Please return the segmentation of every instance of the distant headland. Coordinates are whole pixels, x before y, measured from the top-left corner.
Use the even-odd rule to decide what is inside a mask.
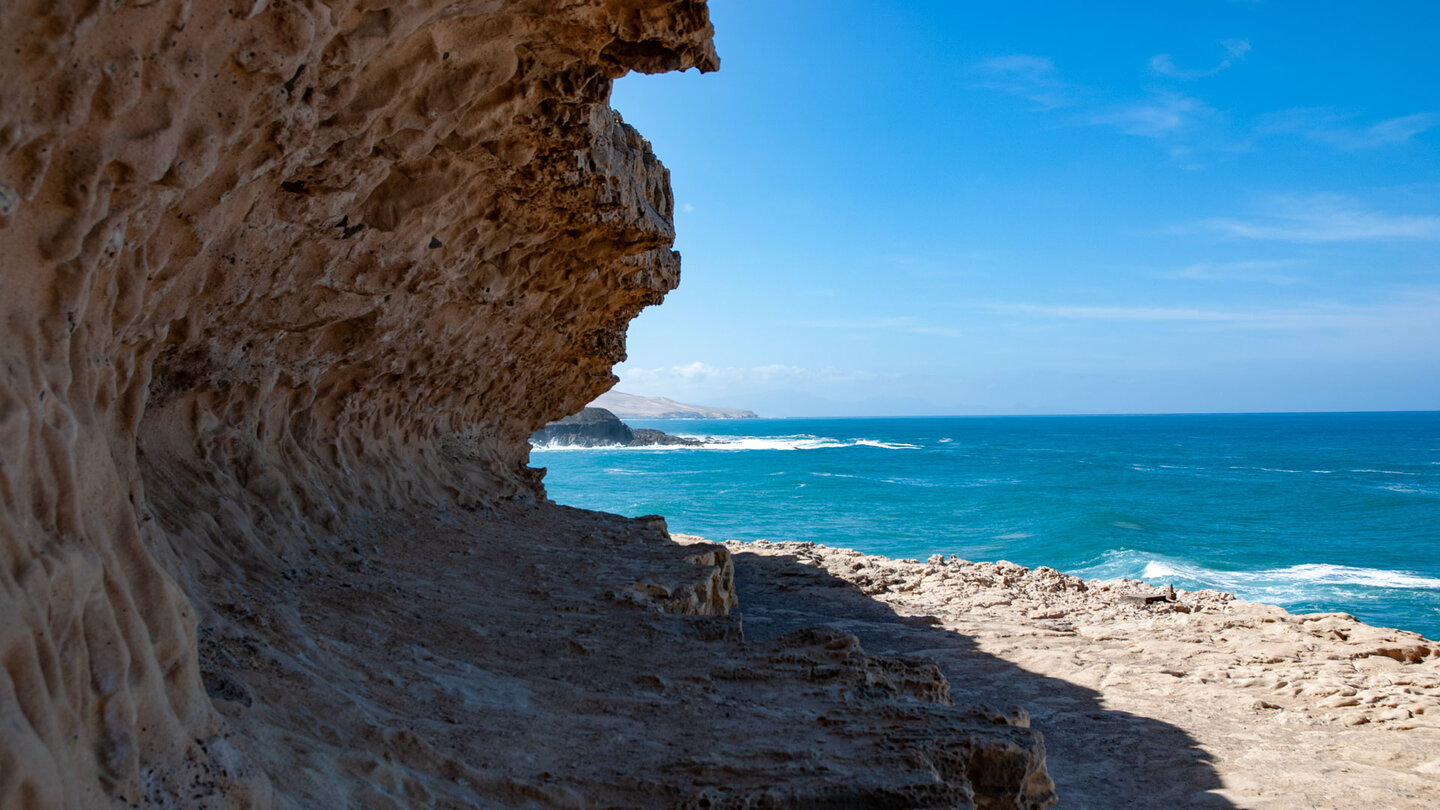
[[[607,409],[586,406],[581,412],[549,423],[531,436],[532,444],[539,446],[600,447],[669,445],[674,446],[699,446],[703,444],[700,440],[669,435],[659,430],[638,428],[632,429]]]
[[[591,407],[603,408],[621,419],[748,419],[759,418],[755,412],[743,409],[687,404],[664,397],[644,397],[612,390],[600,396],[591,403]]]

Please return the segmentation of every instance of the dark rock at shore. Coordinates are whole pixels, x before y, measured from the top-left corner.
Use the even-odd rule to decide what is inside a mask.
[[[603,408],[587,407],[581,412],[550,423],[532,435],[531,442],[537,445],[560,445],[586,447],[671,445],[697,446],[703,443],[697,440],[673,436],[654,429],[633,429],[626,425],[611,412]]]
[[[634,438],[633,431],[610,412],[600,408],[586,408],[580,412],[550,423],[533,434],[530,441],[536,444],[556,444],[591,447],[595,446],[628,445]]]
[[[631,446],[658,445],[699,446],[704,443],[696,439],[674,436],[659,430],[642,428],[635,428],[631,430],[634,437]]]

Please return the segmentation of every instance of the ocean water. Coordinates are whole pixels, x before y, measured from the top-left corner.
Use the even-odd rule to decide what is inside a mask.
[[[1046,565],[1089,578],[1127,577],[1189,589],[1210,587],[1301,612],[1345,611],[1373,624],[1407,629],[1440,639],[1440,412],[1418,413],[715,420],[632,422],[708,441],[700,448],[535,449],[530,463],[546,468],[549,497],[560,503],[629,515],[663,514],[672,530],[719,539],[806,540],[900,558],[954,553],[969,560],[1008,560],[1029,566]]]

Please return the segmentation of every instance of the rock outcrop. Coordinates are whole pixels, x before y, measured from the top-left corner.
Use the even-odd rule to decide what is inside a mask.
[[[4,272],[3,373],[0,377],[0,549],[6,562],[0,576],[0,718],[0,806],[86,806],[185,795],[199,779],[243,804],[271,791],[225,741],[196,666],[196,626],[213,620],[208,582],[277,577],[313,558],[348,520],[394,504],[466,504],[540,494],[539,477],[526,467],[529,433],[554,415],[573,411],[611,385],[629,319],[678,283],[668,176],[643,139],[607,106],[611,80],[627,72],[717,67],[702,1],[292,0],[238,4],[217,0],[72,4],[21,0],[0,5],[0,252]]]
[[[714,615],[729,609],[727,554],[656,542],[630,563],[626,545],[568,523],[543,501],[540,473],[527,467],[530,433],[612,386],[628,320],[678,283],[669,178],[642,138],[607,105],[612,80],[626,72],[717,68],[704,0],[290,0],[105,3],[17,0],[0,5],[0,331],[0,807],[584,806],[593,795],[618,806],[752,806],[816,794],[826,775],[789,748],[738,776],[699,753],[684,767],[665,757],[694,743],[688,732],[635,767],[586,768],[507,741],[507,723],[563,730],[562,718],[589,715],[571,756],[593,760],[610,732],[677,694],[727,717],[754,671],[779,703],[816,696],[807,738],[820,747],[866,738],[853,757],[819,754],[838,777],[908,805],[1038,807],[1049,801],[1039,738],[1022,725],[947,709],[938,680],[867,658],[846,639],[800,638],[707,682],[691,679],[729,653],[704,646]],[[525,660],[570,661],[506,624],[509,610],[536,615],[548,605],[561,615],[570,657],[595,656],[604,678],[652,678],[604,703],[580,673],[571,692],[525,680]],[[647,611],[678,615],[673,651],[633,659],[601,652],[637,643],[619,629]],[[885,721],[836,719],[876,696],[892,701]],[[454,573],[468,543],[505,567]],[[896,782],[863,764],[875,752],[907,765]],[[690,674],[636,673],[637,661]],[[570,543],[551,554],[547,525]]]
[[[724,545],[670,542],[663,521],[512,502],[474,513],[441,514],[431,510],[379,514],[342,566],[249,585],[236,599],[236,621],[202,637],[202,659],[215,684],[216,703],[239,742],[276,785],[284,804],[301,807],[739,808],[841,806],[1038,808],[1052,797],[1038,738],[1019,717],[967,704],[928,661],[872,656],[851,636],[835,628],[802,629],[783,638],[746,641],[735,605],[735,569]]]
[[[698,446],[703,443],[699,440],[674,436],[655,429],[632,429],[612,413],[602,408],[587,407],[580,412],[549,423],[531,436],[532,445],[543,446],[603,447],[610,446]]]
[[[757,640],[818,621],[840,623],[872,651],[891,656],[921,649],[970,700],[1026,706],[1031,724],[1046,734],[1047,760],[1065,807],[1102,809],[1167,807],[1287,810],[1301,805],[1429,810],[1440,793],[1440,643],[1409,632],[1368,626],[1343,613],[1298,615],[1214,591],[1173,591],[1130,580],[1084,581],[1051,569],[932,556],[929,560],[898,560],[805,542],[727,543],[744,577],[739,590],[750,638]]]

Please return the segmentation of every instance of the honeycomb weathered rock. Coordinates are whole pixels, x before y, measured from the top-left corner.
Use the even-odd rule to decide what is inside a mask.
[[[625,72],[717,67],[705,5],[697,0],[459,0],[166,0],[116,3],[19,0],[0,5],[0,278],[3,284],[0,392],[0,658],[0,806],[78,806],[183,796],[200,782],[243,805],[246,784],[260,802],[269,789],[223,741],[196,665],[196,583],[206,576],[270,577],[298,563],[338,519],[398,502],[475,502],[540,490],[525,438],[547,420],[575,410],[611,384],[610,366],[623,357],[626,322],[677,284],[668,177],[644,140],[607,106],[611,80]]]

